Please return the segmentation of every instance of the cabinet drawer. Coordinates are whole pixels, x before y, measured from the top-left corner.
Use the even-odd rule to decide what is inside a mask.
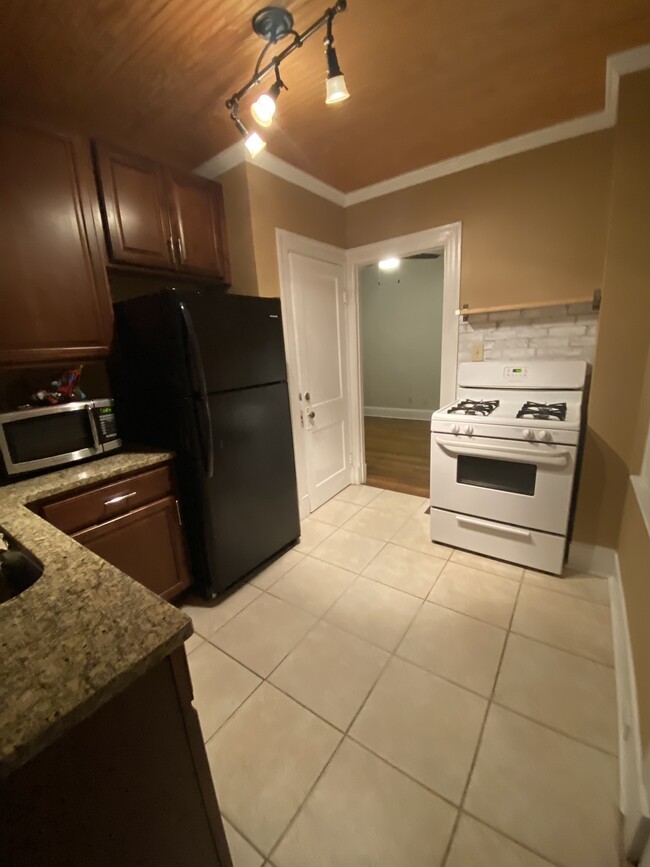
[[[72,533],[114,518],[161,498],[173,491],[173,483],[170,465],[164,465],[79,494],[65,499],[50,503],[42,507],[42,514],[47,521],[66,533]]]

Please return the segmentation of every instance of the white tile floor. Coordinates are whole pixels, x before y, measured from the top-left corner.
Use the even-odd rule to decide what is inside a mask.
[[[186,643],[195,697],[235,867],[549,867],[612,867],[619,863],[616,709],[607,581],[582,574],[560,579],[430,543],[424,499],[353,485],[304,521],[302,543],[221,603],[186,605],[197,633]]]

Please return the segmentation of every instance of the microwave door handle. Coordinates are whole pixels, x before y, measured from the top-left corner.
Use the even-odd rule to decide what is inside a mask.
[[[96,451],[101,451],[102,449],[97,428],[93,404],[86,404],[86,410],[88,417],[93,439],[94,447]]]
[[[518,448],[496,445],[485,445],[471,442],[463,443],[436,437],[436,442],[442,449],[450,454],[458,456],[464,455],[535,464],[557,466],[566,463],[571,453],[567,448],[556,451],[547,451],[547,447],[542,446],[539,450],[527,448]]]
[[[191,315],[184,302],[179,302],[179,309],[187,340],[187,345],[190,357],[191,373],[195,372],[198,378],[199,391],[194,394],[194,404],[198,404],[199,410],[204,422],[204,426],[207,436],[203,438],[203,431],[198,432],[202,443],[204,468],[207,478],[212,478],[214,470],[214,452],[212,424],[205,375],[199,351],[198,342]],[[203,440],[207,438],[207,446]]]

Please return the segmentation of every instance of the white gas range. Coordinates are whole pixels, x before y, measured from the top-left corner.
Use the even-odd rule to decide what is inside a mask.
[[[457,401],[434,412],[431,421],[431,540],[561,575],[563,568],[583,419],[583,404],[588,370],[586,362],[560,361],[532,361],[519,364],[503,362],[460,363]]]

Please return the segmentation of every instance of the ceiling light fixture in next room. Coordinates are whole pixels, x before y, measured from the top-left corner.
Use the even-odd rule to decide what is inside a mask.
[[[378,266],[379,270],[383,272],[392,272],[398,269],[400,264],[400,259],[396,257],[391,257],[379,261]]]
[[[293,17],[289,11],[282,7],[268,6],[258,11],[252,19],[253,31],[267,42],[260,54],[253,74],[247,83],[227,100],[226,106],[237,129],[244,138],[246,147],[252,158],[266,148],[266,143],[257,132],[250,133],[239,117],[239,107],[241,99],[271,72],[275,72],[276,80],[267,92],[260,95],[251,108],[251,113],[256,123],[263,127],[271,126],[276,110],[278,98],[282,89],[288,89],[280,77],[280,64],[296,49],[300,47],[323,26],[328,27],[324,41],[327,63],[326,90],[326,105],[340,102],[350,97],[333,44],[334,40],[332,28],[333,17],[347,9],[347,0],[340,0],[330,8],[306,30],[299,34],[293,27]],[[289,36],[293,36],[291,43],[263,67],[262,63],[269,48]]]

